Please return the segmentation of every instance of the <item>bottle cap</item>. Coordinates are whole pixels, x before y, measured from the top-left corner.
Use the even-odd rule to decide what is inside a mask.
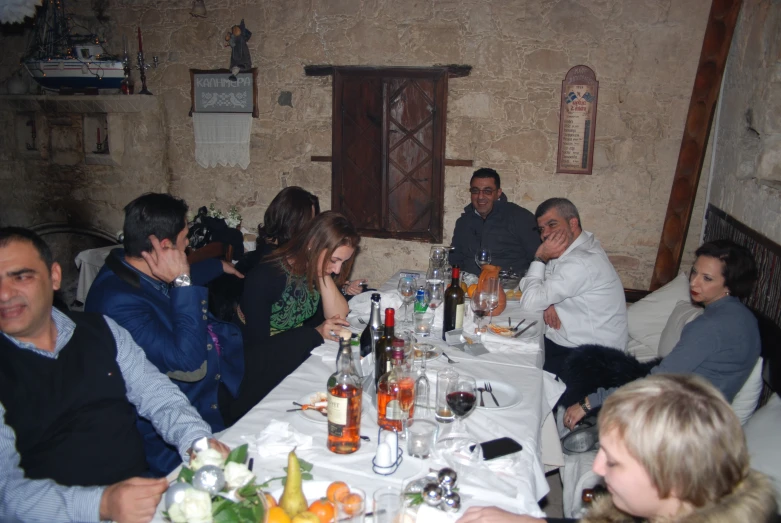
[[[460,270],[458,266],[453,266],[452,269],[452,278],[454,279],[458,278],[460,274]]]
[[[372,293],[371,298],[372,301],[380,301],[381,297],[381,294],[379,293]]]
[[[395,325],[395,309],[393,308],[386,308],[385,311],[385,323],[386,327],[394,327]]]

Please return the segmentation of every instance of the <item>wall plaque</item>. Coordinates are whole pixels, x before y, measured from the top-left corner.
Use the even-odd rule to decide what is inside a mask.
[[[579,65],[570,69],[562,83],[557,164],[557,173],[592,174],[594,142],[597,108],[598,88],[599,84],[592,69],[583,65]]]
[[[232,80],[230,71],[226,69],[206,70],[200,70],[190,69],[191,83],[191,102],[190,117],[193,112],[205,113],[251,113],[256,119],[259,115],[257,104],[257,68],[253,68],[248,72],[240,73]]]

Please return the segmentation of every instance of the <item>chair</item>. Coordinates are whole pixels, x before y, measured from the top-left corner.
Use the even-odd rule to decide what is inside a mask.
[[[212,242],[199,249],[189,252],[187,256],[187,262],[191,265],[210,258],[219,258],[229,262],[231,262],[233,257],[233,249],[232,245],[219,242]]]

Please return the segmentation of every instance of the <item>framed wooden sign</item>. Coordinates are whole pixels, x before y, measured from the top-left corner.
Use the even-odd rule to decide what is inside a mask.
[[[257,68],[253,68],[247,72],[239,73],[234,79],[228,69],[205,70],[190,69],[191,83],[191,107],[189,115],[192,116],[192,112],[225,113],[251,113],[256,119],[259,115],[257,103]]]
[[[562,83],[557,163],[557,173],[586,174],[592,174],[594,144],[599,84],[592,69],[583,65],[579,65],[570,69]]]

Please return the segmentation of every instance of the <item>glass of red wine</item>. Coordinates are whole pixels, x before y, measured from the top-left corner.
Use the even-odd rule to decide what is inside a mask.
[[[463,420],[473,412],[477,404],[477,388],[475,379],[472,377],[460,375],[458,379],[453,381],[449,386],[446,398],[447,403],[453,413],[455,418],[455,422],[450,433],[450,437],[461,436],[468,437],[469,433]]]

